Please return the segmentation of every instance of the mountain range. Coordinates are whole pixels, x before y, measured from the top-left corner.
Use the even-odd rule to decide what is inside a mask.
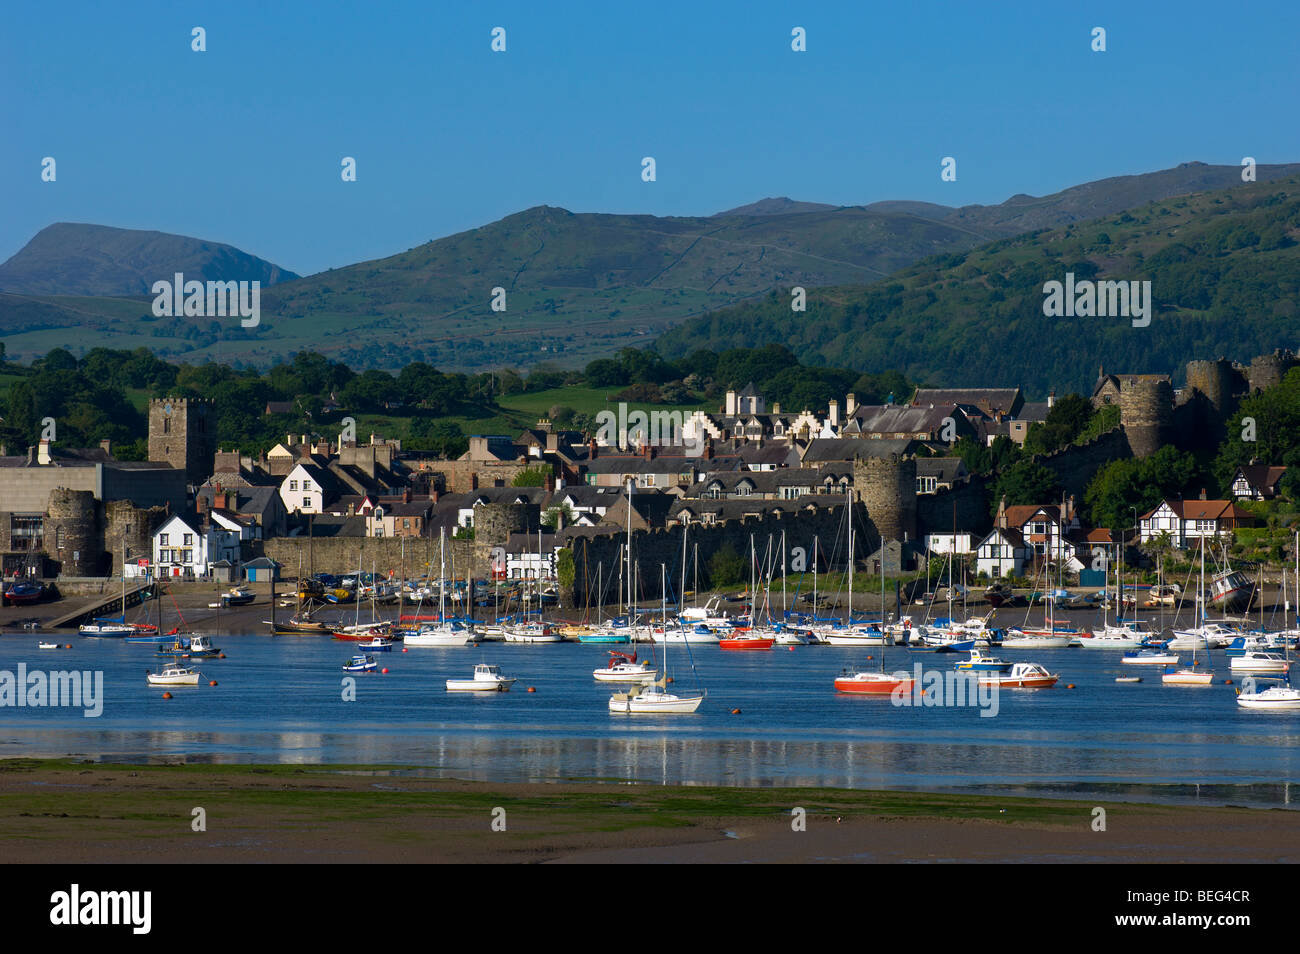
[[[1017,195],[998,205],[953,207],[904,200],[840,206],[775,197],[705,217],[666,217],[576,212],[541,206],[377,260],[301,277],[230,246],[169,234],[60,223],[43,230],[0,268],[0,332],[11,357],[30,357],[74,341],[78,347],[150,348],[165,358],[265,365],[299,350],[314,349],[359,367],[395,368],[418,358],[445,369],[474,370],[552,362],[572,367],[629,345],[644,347],[662,333],[669,351],[704,341],[718,347],[791,340],[816,359],[863,367],[876,361],[840,332],[828,336],[809,327],[792,338],[762,324],[747,332],[736,318],[747,307],[764,314],[764,299],[776,288],[833,289],[838,300],[896,283],[894,276],[934,257],[960,255],[1039,230],[1060,229],[1174,197],[1242,187],[1240,167],[1185,163],[1171,170],[1098,180],[1042,197]],[[150,285],[179,271],[194,279],[262,280],[262,324],[250,330],[217,319],[153,318],[149,308]],[[1260,184],[1300,174],[1300,165],[1257,167]],[[729,322],[738,325],[733,333],[717,331]]]

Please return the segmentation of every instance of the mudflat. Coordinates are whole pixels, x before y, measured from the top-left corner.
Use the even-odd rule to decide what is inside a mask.
[[[7,862],[85,863],[414,862],[484,863],[977,862],[1282,862],[1300,859],[1300,813],[1284,810],[836,789],[677,787],[580,780],[542,784],[498,784],[429,777],[406,766],[182,765],[95,763],[60,760],[0,760],[0,843]]]

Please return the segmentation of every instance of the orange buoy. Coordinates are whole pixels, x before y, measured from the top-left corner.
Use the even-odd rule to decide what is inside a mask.
[[[224,659],[227,656],[223,653],[218,654],[218,658]]]
[[[1076,688],[1075,684],[1067,684],[1066,688],[1069,689],[1074,689]]]
[[[671,683],[675,681],[674,680],[673,677],[667,677],[666,680],[667,683]]]
[[[731,714],[741,714],[741,709],[739,708],[734,708],[731,710]]]
[[[536,692],[535,687],[529,687],[527,688],[527,692],[532,693]]]
[[[873,655],[868,655],[867,658],[867,660],[871,660],[875,658],[874,657]]]
[[[1224,684],[1228,685],[1232,685],[1233,683],[1231,679],[1224,679]]]
[[[164,692],[162,698],[165,699],[171,699],[172,697],[171,693],[169,692]]]
[[[64,648],[67,649],[71,649],[72,647],[72,645],[70,644],[66,644]]]
[[[209,682],[209,685],[214,687],[218,685],[217,681],[213,680]]]

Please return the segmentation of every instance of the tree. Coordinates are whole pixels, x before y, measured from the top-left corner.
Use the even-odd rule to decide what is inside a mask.
[[[708,580],[711,587],[716,588],[735,585],[746,580],[748,568],[745,559],[737,553],[729,543],[724,543],[710,558],[707,565]]]
[[[998,503],[1005,497],[1008,506],[1050,503],[1060,497],[1061,485],[1055,472],[1034,461],[1023,460],[1014,464],[1001,474],[995,483],[993,497],[995,511]]]
[[[551,469],[544,467],[524,469],[514,476],[511,482],[512,487],[539,487],[544,485],[547,476],[551,475]]]

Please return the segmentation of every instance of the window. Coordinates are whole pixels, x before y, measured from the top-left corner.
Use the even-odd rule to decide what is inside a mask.
[[[169,534],[164,533],[159,535],[159,542],[161,546],[165,546],[169,545]]]
[[[303,509],[312,508],[312,498],[308,497],[303,497]]]
[[[193,534],[187,533],[183,535],[183,546],[193,546]]]
[[[298,481],[292,479],[289,484],[289,491],[294,492],[298,490]]]
[[[304,480],[302,484],[302,491],[310,491],[313,489],[310,481]]]
[[[178,551],[179,557],[178,562],[187,564],[192,562],[192,550],[186,549]]]

